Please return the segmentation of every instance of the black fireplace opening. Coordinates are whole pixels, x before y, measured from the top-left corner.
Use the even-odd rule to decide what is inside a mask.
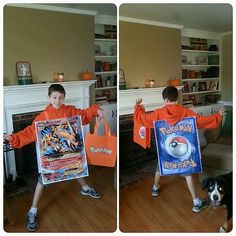
[[[133,119],[133,115],[126,115],[120,116],[119,127],[119,174],[120,172],[119,181],[119,186],[120,190],[121,190],[130,186],[135,185],[141,182],[154,177],[156,169],[157,163],[158,165],[156,145],[155,140],[154,131],[155,130],[151,129],[151,143],[150,148],[145,149],[141,146],[133,141],[133,128],[134,124]]]
[[[124,121],[124,120],[120,119],[119,134],[119,161],[120,171],[121,173],[126,171],[127,169],[136,165],[141,165],[146,162],[153,160],[157,160],[157,153],[155,139],[154,132],[152,128],[151,130],[151,143],[150,148],[145,149],[138,144],[134,142],[133,141],[133,128],[134,124],[133,119],[128,119]]]
[[[35,142],[18,149],[14,149],[17,176],[15,180],[13,180],[11,175],[7,177],[5,185],[5,193],[9,195],[16,194],[28,191],[32,191],[32,190],[37,182],[38,170],[36,147]],[[40,112],[31,112],[29,113],[16,114],[12,116],[13,122],[13,133],[19,132],[28,126],[32,124],[32,123],[35,118]]]

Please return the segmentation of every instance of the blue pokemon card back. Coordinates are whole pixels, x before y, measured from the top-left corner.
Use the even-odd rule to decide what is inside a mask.
[[[198,133],[196,126],[196,121],[195,117],[187,117],[173,125],[167,124],[165,120],[154,121],[154,128],[157,150],[158,155],[159,159],[159,163],[160,175],[188,174],[203,172],[202,171],[201,157],[199,144]]]

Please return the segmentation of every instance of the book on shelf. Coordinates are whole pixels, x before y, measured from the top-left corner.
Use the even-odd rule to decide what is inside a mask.
[[[198,85],[198,90],[201,91],[206,91],[207,89],[207,85],[206,81],[201,81],[203,82],[199,82]]]
[[[97,80],[95,84],[96,89],[97,88],[104,87],[108,87],[115,86],[116,84],[116,75],[112,76],[108,75],[109,76],[96,75],[96,80]]]
[[[102,77],[102,87],[107,87],[107,82],[106,78],[102,76],[101,79]]]
[[[206,81],[206,90],[210,90],[211,82],[212,81]]]
[[[100,75],[96,75],[96,80],[97,80],[95,84],[95,86],[96,88],[101,87],[103,87],[103,83],[102,76]]]
[[[197,60],[198,65],[208,65],[208,56],[199,56],[198,55]]]
[[[95,61],[95,72],[101,72],[102,70],[102,61]]]
[[[183,93],[188,93],[189,91],[189,86],[187,82],[183,82],[184,87],[182,89]]]
[[[220,81],[210,81],[209,88],[210,91],[214,91],[218,90],[219,82]]]
[[[116,39],[117,37],[117,26],[115,25],[104,25],[105,36],[108,38],[112,39]]]

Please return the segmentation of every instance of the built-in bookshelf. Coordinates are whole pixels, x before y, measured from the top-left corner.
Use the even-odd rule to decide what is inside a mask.
[[[181,52],[182,58],[182,81],[183,87],[182,92],[183,100],[183,104],[203,105],[209,102],[205,99],[208,94],[220,94],[220,40],[207,37],[196,37],[196,34],[194,37],[183,35],[182,38],[182,48]]]
[[[96,79],[95,88],[95,101],[98,103],[107,103],[116,101],[117,97],[116,95],[117,93],[117,29],[116,25],[102,24],[95,24],[95,81]]]

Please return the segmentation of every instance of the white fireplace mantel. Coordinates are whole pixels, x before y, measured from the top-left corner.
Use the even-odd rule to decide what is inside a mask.
[[[3,90],[4,92],[4,132],[11,133],[13,130],[12,115],[17,114],[29,112],[39,111],[43,110],[48,103],[48,89],[51,83],[46,83],[44,84],[18,85],[14,86],[4,86]],[[65,104],[69,104],[74,105],[80,108],[87,108],[89,105],[89,99],[90,97],[89,92],[89,88],[91,84],[95,83],[95,80],[89,80],[87,81],[79,81],[67,82],[59,83],[65,88],[66,94]]]
[[[4,133],[13,133],[13,123],[12,116],[15,114],[20,114],[24,113],[42,111],[47,106],[48,102],[48,88],[53,83],[46,83],[42,84],[21,85],[11,86],[4,86],[3,90],[4,96]],[[82,109],[88,108],[90,104],[90,95],[89,91],[90,86],[96,82],[95,80],[89,80],[85,81],[80,81],[64,82],[60,83],[65,89],[66,93],[65,104],[70,104]],[[8,163],[10,175],[11,173],[15,179],[16,175],[16,168],[15,164],[14,151],[8,153]],[[85,133],[89,131],[89,124],[83,127]]]
[[[23,106],[28,106],[32,104],[37,105],[45,105],[48,101],[47,97],[48,89],[51,83],[41,83],[43,84],[20,85],[8,86],[4,86],[4,109],[12,109]],[[75,98],[84,99],[89,97],[89,89],[88,89],[91,84],[95,83],[95,80],[90,80],[86,81],[81,81],[65,82],[61,83],[66,91],[66,96],[65,103],[69,102]]]
[[[158,87],[154,88],[144,88],[134,89],[120,90],[119,93],[119,115],[122,115],[133,114],[136,101],[137,98],[142,98],[143,100],[143,104],[145,107],[145,111],[151,111],[156,109],[159,108],[164,105],[164,102],[162,96],[162,91],[163,91],[165,87]],[[178,86],[177,88],[178,90],[182,89],[183,86]]]

